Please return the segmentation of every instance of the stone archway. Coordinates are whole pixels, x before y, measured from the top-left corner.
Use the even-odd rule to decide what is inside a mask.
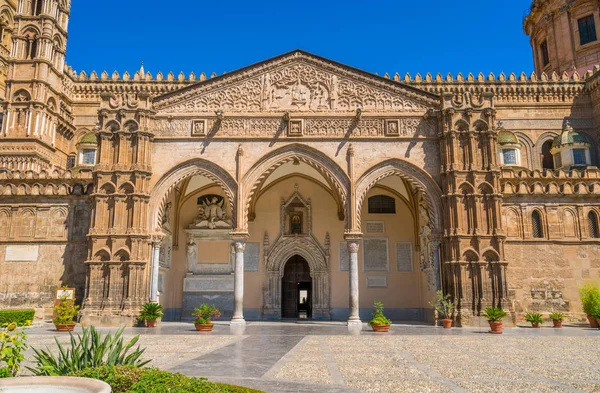
[[[314,148],[299,144],[291,144],[274,151],[264,156],[260,161],[253,165],[244,177],[242,189],[244,194],[241,209],[243,209],[239,216],[239,227],[246,229],[248,224],[248,214],[252,199],[267,178],[279,167],[289,162],[297,161],[305,163],[318,171],[327,180],[344,210],[343,211],[347,229],[349,216],[348,192],[350,189],[350,181],[348,177],[341,167],[330,158]]]
[[[235,229],[238,215],[236,210],[238,185],[234,178],[224,169],[217,165],[209,161],[201,159],[195,159],[183,163],[175,167],[168,172],[157,182],[152,191],[149,206],[149,229],[152,231],[160,231],[162,214],[163,215],[169,193],[175,186],[187,178],[196,175],[202,175],[212,180],[222,188],[228,199],[229,204],[232,208],[232,216],[233,226]]]
[[[325,249],[311,236],[304,237],[288,236],[280,238],[265,254],[265,259],[267,279],[265,284],[263,298],[263,319],[277,320],[281,318],[282,298],[282,280],[286,262],[296,255],[302,257],[308,264],[312,281],[312,319],[330,320],[330,294],[329,259],[329,252]]]

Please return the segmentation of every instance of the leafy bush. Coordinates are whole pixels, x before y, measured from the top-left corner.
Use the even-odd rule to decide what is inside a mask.
[[[53,319],[53,323],[56,324],[70,325],[75,323],[73,320],[77,315],[80,307],[75,305],[75,299],[69,299],[66,297],[61,297],[58,304],[53,308],[57,316]]]
[[[372,314],[372,318],[369,322],[369,325],[390,325],[393,323],[388,319],[386,318],[383,311],[384,311],[384,305],[383,303],[379,301],[375,301],[374,304],[374,308],[375,308]]]
[[[597,283],[589,282],[579,289],[579,293],[583,308],[584,314],[591,316],[597,308],[600,308],[600,289]]]
[[[129,352],[139,339],[139,335],[124,345],[124,340],[122,336],[124,328],[120,328],[114,335],[109,334],[102,340],[102,334],[93,327],[83,329],[83,334],[75,336],[70,332],[70,348],[65,349],[55,337],[59,353],[57,358],[49,349],[45,351],[34,348],[36,368],[27,368],[37,376],[64,376],[70,373],[92,367],[97,367],[103,365],[122,365],[142,367],[151,361],[141,361],[141,357],[145,350],[138,347],[130,353]]]
[[[158,303],[147,303],[143,305],[142,309],[138,318],[141,321],[152,321],[161,318],[163,315],[163,311],[162,313],[163,307]]]
[[[549,316],[552,320],[557,321],[562,321],[564,320],[566,316],[564,313],[558,312],[552,312]]]
[[[196,317],[195,324],[212,324],[212,318],[218,319],[221,315],[220,310],[213,305],[203,304],[201,306],[195,309],[192,315]]]
[[[24,353],[27,349],[27,337],[25,333],[18,330],[17,324],[13,322],[6,327],[0,334],[0,378],[9,377],[15,377],[20,373],[21,364],[25,358]]]
[[[596,319],[600,319],[600,307],[596,308],[592,313],[591,316]]]
[[[537,324],[542,324],[543,322],[543,318],[541,314],[536,312],[527,312],[525,315],[525,321],[529,322],[532,324],[539,323]]]
[[[24,310],[0,310],[0,326],[5,328],[9,324],[15,322],[19,326],[29,326],[33,320],[35,315],[35,310],[26,309]]]
[[[498,322],[503,320],[507,315],[505,311],[504,311],[500,308],[493,307],[489,307],[487,308],[486,308],[483,315],[491,322]]]
[[[430,305],[434,307],[437,312],[441,315],[443,319],[451,319],[453,311],[454,311],[455,305],[453,301],[451,301],[451,294],[444,295],[442,290],[438,290],[436,293],[436,297],[433,302],[430,302]]]
[[[259,391],[243,387],[209,382],[205,379],[188,377],[178,373],[173,374],[168,372],[153,368],[139,368],[123,366],[103,366],[96,368],[90,368],[69,374],[69,376],[73,376],[98,379],[108,383],[111,387],[114,393],[161,393],[165,392],[176,393],[259,393]]]

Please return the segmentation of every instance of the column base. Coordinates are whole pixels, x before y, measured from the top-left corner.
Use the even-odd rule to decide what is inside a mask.
[[[357,320],[348,320],[347,325],[349,327],[362,327],[363,324],[361,320],[359,319]]]
[[[246,326],[246,322],[245,319],[241,318],[237,318],[239,319],[232,319],[229,326],[234,327]]]

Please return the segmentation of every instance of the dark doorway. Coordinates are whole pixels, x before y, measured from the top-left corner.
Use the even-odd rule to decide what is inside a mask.
[[[284,275],[282,279],[282,318],[311,318],[312,290],[312,280],[310,276],[310,269],[308,264],[305,259],[300,256],[296,255],[287,261],[284,270]]]

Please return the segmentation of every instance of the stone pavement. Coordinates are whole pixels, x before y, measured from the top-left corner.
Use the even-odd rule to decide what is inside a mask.
[[[503,336],[490,335],[485,328],[444,329],[417,325],[394,325],[390,334],[374,334],[366,325],[360,330],[351,330],[339,323],[280,323],[252,322],[244,329],[232,329],[225,323],[217,324],[212,334],[195,332],[193,325],[184,323],[164,323],[157,329],[131,328],[125,332],[128,337],[139,333],[141,347],[147,347],[146,354],[154,366],[192,376],[202,376],[212,380],[258,388],[268,392],[488,392],[600,392],[600,330],[578,327],[532,329],[528,328],[506,329]],[[36,347],[51,345],[56,334],[48,327],[28,329],[30,344]],[[68,335],[59,335],[60,341],[68,341]]]

